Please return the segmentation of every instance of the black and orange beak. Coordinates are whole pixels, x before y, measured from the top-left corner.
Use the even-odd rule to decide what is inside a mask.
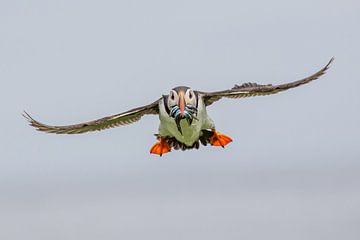
[[[185,113],[184,114],[185,108],[185,103],[184,94],[186,94],[182,91],[180,91],[179,94],[179,105],[181,116],[184,117]]]

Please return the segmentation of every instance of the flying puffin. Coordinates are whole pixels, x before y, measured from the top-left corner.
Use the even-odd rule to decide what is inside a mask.
[[[30,125],[41,131],[49,133],[64,134],[78,134],[93,131],[98,131],[109,128],[130,124],[140,120],[143,115],[150,114],[158,114],[160,120],[159,131],[155,135],[158,141],[150,148],[150,153],[155,154],[162,155],[171,151],[171,149],[180,149],[185,150],[194,148],[198,149],[200,144],[224,147],[232,141],[230,137],[217,131],[214,123],[207,113],[207,107],[224,97],[229,98],[239,98],[257,96],[261,96],[273,94],[308,83],[317,79],[324,74],[333,60],[333,57],[322,69],[312,75],[297,81],[278,85],[263,85],[255,83],[246,83],[239,85],[235,85],[232,89],[228,90],[211,92],[196,91],[188,87],[182,86],[171,89],[168,95],[164,95],[153,103],[118,114],[91,121],[78,124],[63,126],[56,126],[46,125],[32,118],[28,113],[24,112],[23,116],[29,121]]]

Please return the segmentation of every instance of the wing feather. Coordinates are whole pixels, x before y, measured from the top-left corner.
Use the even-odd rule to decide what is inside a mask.
[[[240,98],[258,96],[263,96],[273,94],[305,84],[317,79],[325,73],[334,59],[335,58],[331,58],[329,62],[321,69],[317,72],[303,79],[288,83],[278,85],[266,84],[268,85],[263,85],[255,83],[246,83],[239,85],[235,85],[232,89],[228,90],[213,92],[201,92],[206,106],[208,106],[224,97],[229,98]]]
[[[26,112],[23,113],[23,116],[28,120],[30,125],[36,128],[37,130],[42,131],[49,133],[64,134],[78,134],[93,131],[98,131],[110,128],[112,128],[133,123],[141,119],[141,117],[147,114],[159,114],[158,105],[159,99],[151,104],[144,106],[132,109],[128,111],[118,114],[101,118],[96,120],[73,125],[59,126],[53,126],[44,124],[38,121],[33,118]]]

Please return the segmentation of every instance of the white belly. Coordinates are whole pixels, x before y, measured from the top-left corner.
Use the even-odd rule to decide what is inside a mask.
[[[171,118],[167,119],[161,119],[160,117],[160,121],[159,134],[162,136],[169,136],[174,137],[179,141],[187,145],[188,146],[192,146],[194,142],[198,140],[199,139],[202,127],[200,121],[194,120],[192,124],[190,126],[188,123],[185,119],[180,120],[180,124],[182,131],[182,135],[177,128],[175,121]]]
[[[181,130],[182,128],[182,133],[180,133],[175,122],[173,118],[169,117],[165,109],[163,101],[159,101],[160,117],[160,121],[159,132],[160,136],[166,136],[175,137],[178,141],[183,143],[188,146],[191,146],[198,140],[203,129],[209,129],[215,127],[212,120],[207,116],[206,109],[204,104],[199,96],[199,105],[198,112],[197,116],[198,120],[194,119],[191,125],[189,125],[185,118],[180,121]]]

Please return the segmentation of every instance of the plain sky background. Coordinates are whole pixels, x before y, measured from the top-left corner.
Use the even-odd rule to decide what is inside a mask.
[[[360,39],[360,4],[359,0],[289,1],[282,0],[266,1],[78,1],[21,1],[0,0],[0,100],[1,104],[0,161],[0,239],[8,240],[151,239],[348,239],[360,239],[360,99],[359,95]],[[30,128],[20,114],[24,109],[44,123],[63,125],[91,120],[152,102],[177,85],[187,85],[202,91],[223,90],[244,82],[271,83],[275,84],[300,79],[322,68],[333,55],[336,59],[326,75],[309,85],[272,96],[234,100],[223,100],[211,106],[208,111],[220,131],[230,135],[234,140],[226,149],[203,147],[197,151],[174,151],[160,158],[149,154],[159,124],[156,116],[147,116],[135,124],[101,132],[65,136],[45,134]]]

